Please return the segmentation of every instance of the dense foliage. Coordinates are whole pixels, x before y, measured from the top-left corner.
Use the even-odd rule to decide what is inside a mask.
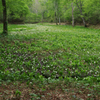
[[[85,18],[86,24],[99,24],[100,20],[100,2],[99,0],[62,0],[64,1],[60,0],[18,0],[14,1],[10,0],[6,0],[7,2],[8,14],[8,18],[9,22],[17,23],[20,22],[48,22],[56,22],[56,23],[60,21],[61,22],[71,23],[72,21],[72,8],[71,4],[73,3],[74,9],[74,15],[75,23],[83,23],[82,18],[83,16],[84,20]],[[2,7],[0,2],[0,21],[2,21]],[[82,14],[80,13],[82,12]],[[1,0],[0,1],[1,3]],[[81,9],[81,12],[80,11]]]

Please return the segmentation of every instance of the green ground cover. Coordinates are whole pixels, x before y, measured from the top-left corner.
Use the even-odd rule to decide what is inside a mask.
[[[25,24],[23,25],[9,25],[9,35],[4,37],[0,35],[0,84],[2,85],[3,82],[9,83],[17,81],[21,82],[25,82],[28,84],[38,84],[40,87],[46,85],[59,82],[64,82],[64,84],[71,84],[77,87],[82,86],[90,88],[92,92],[86,95],[94,97],[92,96],[96,95],[94,96],[100,95],[100,30],[84,28],[80,26],[75,26],[77,27],[72,28],[72,26],[64,26],[66,25],[59,26],[43,24]],[[0,32],[2,32],[2,24],[0,24]]]

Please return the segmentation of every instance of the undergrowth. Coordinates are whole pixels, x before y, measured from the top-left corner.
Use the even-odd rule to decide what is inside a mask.
[[[78,26],[72,28],[72,26],[60,26],[40,24],[26,24],[24,25],[9,25],[9,35],[4,37],[0,36],[0,84],[2,85],[4,82],[8,84],[9,83],[18,81],[21,82],[26,82],[29,86],[30,82],[32,84],[36,84],[41,87],[45,86],[45,85],[57,83],[61,82],[68,85],[72,84],[73,87],[73,84],[76,88],[80,87],[81,88],[82,86],[86,88],[90,89],[91,93],[88,94],[88,96],[100,95],[100,62],[100,31],[95,29],[89,29]],[[0,24],[0,32],[2,32],[2,24]],[[20,92],[17,91],[19,96]]]

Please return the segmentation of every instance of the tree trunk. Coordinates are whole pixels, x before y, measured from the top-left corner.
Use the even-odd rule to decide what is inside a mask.
[[[73,2],[72,5],[72,25],[74,28],[74,11]]]
[[[41,22],[43,23],[44,14],[42,12]]]
[[[80,15],[83,17],[81,17],[83,21],[84,27],[87,27],[85,20],[83,16],[82,9],[83,2],[81,0],[78,4],[78,0],[76,0],[76,3],[78,8],[80,12]]]
[[[8,34],[7,23],[7,13],[6,4],[6,0],[2,0],[3,12],[3,32],[4,34]]]
[[[57,18],[56,11],[55,14],[56,25],[58,25]]]
[[[59,18],[59,25],[61,25],[60,16]]]
[[[58,20],[57,13],[58,3],[57,5],[57,0],[54,0],[54,4],[55,10],[55,17],[56,25],[58,25]]]
[[[87,27],[84,17],[82,17],[83,23],[85,28],[86,27]]]

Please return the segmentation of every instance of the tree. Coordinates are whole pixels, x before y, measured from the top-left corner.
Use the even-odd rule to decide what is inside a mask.
[[[17,23],[24,22],[27,15],[30,13],[29,8],[30,5],[29,4],[27,1],[27,0],[14,0],[16,1],[12,0],[7,0],[7,4],[8,18],[8,22],[15,23]],[[31,0],[28,0],[29,1]],[[15,4],[17,5],[14,5]]]
[[[58,25],[58,21],[57,14],[58,8],[58,4],[57,0],[54,1],[55,13],[55,17],[56,25]]]
[[[7,11],[6,4],[6,0],[2,0],[3,12],[3,32],[4,34],[8,34],[7,23]]]
[[[80,12],[81,17],[83,21],[84,27],[87,27],[83,14],[83,0],[76,0],[76,4]]]
[[[73,1],[71,5],[72,5],[72,25],[74,28],[74,10]]]
[[[53,0],[54,5],[55,17],[56,25],[58,25],[58,19],[59,21],[59,25],[60,23],[60,11],[61,13],[60,8],[60,0]]]
[[[100,0],[85,0],[84,2],[84,6],[85,18],[88,24],[89,26],[89,24],[93,24],[94,25],[99,24],[100,20]]]

